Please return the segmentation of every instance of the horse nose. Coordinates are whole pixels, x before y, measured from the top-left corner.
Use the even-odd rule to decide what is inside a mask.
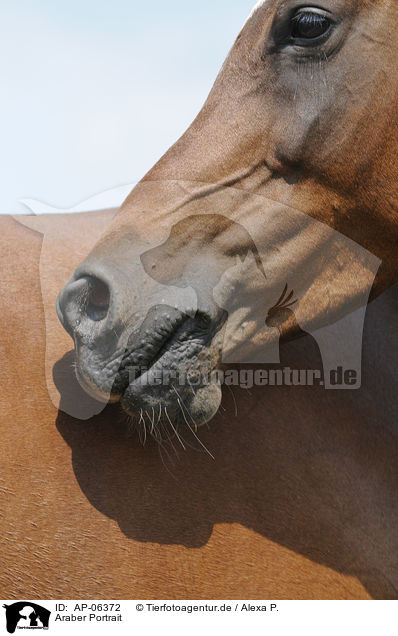
[[[63,326],[72,335],[77,330],[81,331],[83,325],[89,330],[95,326],[99,328],[102,322],[104,327],[110,310],[111,300],[111,293],[110,286],[102,280],[94,276],[88,275],[83,275],[78,278],[67,283],[57,298],[57,310],[58,316]]]

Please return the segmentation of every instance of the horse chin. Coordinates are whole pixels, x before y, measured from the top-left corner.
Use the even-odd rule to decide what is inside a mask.
[[[216,415],[221,403],[222,393],[219,385],[211,383],[197,387],[192,385],[179,386],[178,384],[163,385],[148,387],[142,380],[131,383],[126,390],[121,400],[121,406],[134,420],[142,418],[146,421],[155,425],[161,423],[172,432],[172,428],[181,424],[195,429],[207,423]]]

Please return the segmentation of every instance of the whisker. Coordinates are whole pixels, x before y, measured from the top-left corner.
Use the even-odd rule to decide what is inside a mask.
[[[151,427],[150,434],[152,435],[154,431],[155,424],[154,423],[154,412],[153,413],[153,417],[152,419],[147,411],[145,411],[146,416],[147,416],[150,423],[151,423]],[[152,410],[154,411],[154,409]]]
[[[165,413],[171,427],[184,450],[186,451],[186,448],[180,436],[177,431],[177,430],[172,423],[167,411],[167,407],[165,407]]]
[[[162,431],[164,431],[166,435],[168,444],[169,444],[177,459],[179,459],[179,456],[177,450],[174,445],[173,440],[173,439],[170,434],[170,432],[164,422],[161,422],[160,426],[161,426]]]
[[[174,385],[171,385],[171,387],[175,392],[179,400],[181,401],[185,408],[187,412],[195,427],[195,430],[197,430],[198,426],[196,422],[192,416],[189,410],[186,406],[182,398],[177,390]]]
[[[205,451],[213,460],[215,460],[214,456],[211,453],[207,448],[202,442],[190,425],[187,420],[183,409],[180,401],[179,399],[177,400],[179,405],[185,421],[188,427],[191,431],[194,436]]]
[[[238,411],[237,404],[234,393],[233,392],[232,388],[228,385],[226,385],[230,392],[232,396],[234,404],[235,412],[235,417],[239,416],[238,415]]]
[[[143,411],[144,410],[140,409],[140,418],[138,424],[138,426],[140,426],[142,421],[142,428],[144,435],[144,439],[142,443],[145,447],[147,436],[147,430],[145,420],[143,416]]]
[[[160,401],[159,406],[159,414],[156,426],[158,426],[161,419],[162,409],[162,404]]]
[[[162,450],[165,451],[170,461],[171,461],[170,455],[169,454],[165,448],[160,445],[158,447],[160,456],[164,467],[171,477],[177,482],[178,482],[178,479],[177,478],[172,472],[167,465],[163,458],[162,454]]]

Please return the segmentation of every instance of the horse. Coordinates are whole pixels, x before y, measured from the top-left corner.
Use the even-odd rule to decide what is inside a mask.
[[[77,268],[58,296],[58,315],[75,342],[77,371],[82,386],[100,401],[120,401],[126,413],[152,429],[152,409],[169,430],[168,414],[175,423],[183,420],[182,402],[198,426],[210,421],[220,406],[221,388],[200,378],[193,393],[187,382],[177,397],[166,381],[156,390],[156,374],[170,369],[180,375],[205,376],[224,362],[251,362],[256,350],[275,347],[279,334],[264,330],[264,317],[288,282],[301,299],[295,315],[302,329],[312,332],[338,321],[388,288],[397,278],[397,169],[396,165],[398,77],[394,57],[396,6],[387,0],[325,1],[323,7],[301,8],[294,0],[262,1],[246,22],[227,59],[204,106],[190,128],[142,180],[119,209],[106,232]],[[237,271],[237,261],[243,255],[246,267]],[[258,271],[259,258],[265,275]]]
[[[59,284],[81,259],[81,246],[100,226],[107,227],[113,215],[107,213],[26,217],[23,223],[36,229],[28,229],[12,218],[0,217],[3,272],[1,290],[2,324],[1,410],[2,466],[0,486],[2,502],[0,587],[5,598],[92,598],[105,595],[118,598],[207,598],[346,599],[395,598],[396,548],[396,403],[393,374],[398,345],[395,326],[398,299],[396,286],[369,305],[365,326],[363,387],[358,391],[326,391],[319,387],[271,387],[264,404],[264,389],[238,387],[225,393],[223,407],[211,425],[201,432],[201,441],[213,455],[214,461],[200,446],[192,433],[184,435],[185,449],[176,441],[172,461],[154,440],[142,444],[115,403],[92,417],[92,402],[74,378],[72,352],[62,329],[46,334],[43,280],[40,263],[45,238],[50,236],[49,247],[57,266],[48,272],[54,298]],[[55,344],[52,372],[61,397],[59,407],[52,403],[46,383],[45,350],[50,338]],[[282,344],[284,358],[312,365],[304,337]],[[75,249],[62,252],[66,240],[72,234]],[[71,403],[80,405],[80,416],[70,416]],[[84,409],[90,416],[83,421]]]
[[[94,597],[104,590],[115,597],[178,598],[397,598],[396,403],[392,386],[397,342],[393,327],[397,310],[396,271],[396,127],[397,74],[394,63],[397,8],[387,0],[323,0],[322,6],[302,8],[297,2],[259,2],[240,33],[204,107],[190,128],[139,184],[116,214],[25,220],[30,230],[2,218],[2,258],[13,265],[3,280],[4,333],[18,333],[18,338],[3,337],[5,416],[3,421],[4,493],[13,502],[1,536],[4,544],[2,587],[9,596]],[[317,367],[308,338],[341,320],[365,306],[370,293],[375,300],[366,310],[361,387],[333,392],[322,386],[236,386],[223,389],[215,379],[205,383],[204,373],[229,364],[251,371],[253,350],[278,346],[281,333],[280,357],[304,369]],[[56,302],[65,334],[49,320],[47,301],[70,275]],[[45,348],[56,358],[52,379],[61,399],[57,406],[49,397]],[[156,382],[158,371],[191,373],[189,383]],[[299,301],[292,310],[283,306],[290,280]],[[281,304],[290,317],[282,329],[274,317]],[[100,226],[104,233],[93,248],[86,237]],[[24,305],[10,306],[9,297],[24,298]],[[72,355],[67,334],[74,336],[75,351]],[[65,234],[73,238],[63,250]]]

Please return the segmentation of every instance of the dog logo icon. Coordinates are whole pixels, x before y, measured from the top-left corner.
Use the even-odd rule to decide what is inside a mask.
[[[20,629],[48,629],[50,616],[51,612],[47,609],[35,603],[28,601],[22,601],[7,605],[3,605],[6,611],[6,625],[8,633],[13,634],[17,628]]]

